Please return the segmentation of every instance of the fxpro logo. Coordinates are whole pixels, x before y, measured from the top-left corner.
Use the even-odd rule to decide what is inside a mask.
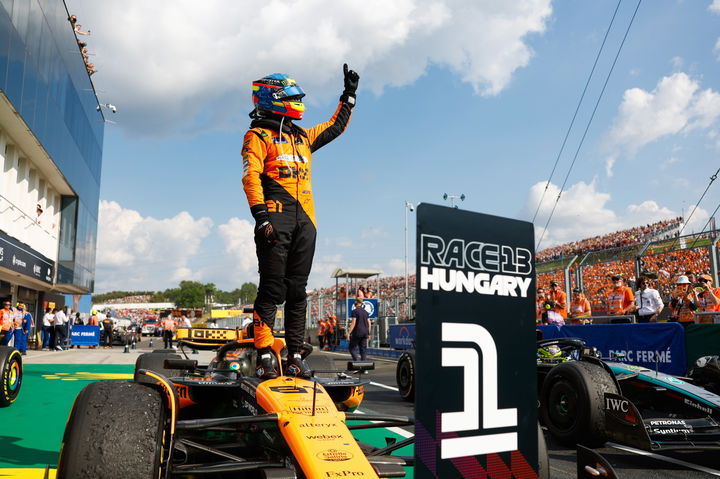
[[[467,242],[462,239],[452,239],[447,242],[439,236],[422,234],[421,241],[420,289],[476,293],[486,295],[526,297],[531,283],[532,263],[532,253],[524,248],[473,241]]]
[[[466,323],[442,323],[442,341],[472,343],[471,347],[442,347],[442,367],[463,368],[463,411],[441,413],[441,433],[472,431],[479,434],[451,438],[441,439],[441,458],[446,459],[518,450],[518,414],[516,408],[499,409],[498,404],[498,366],[496,345],[490,333],[482,325]],[[487,433],[499,428],[515,428],[509,432]],[[480,362],[477,347],[482,355],[482,375],[480,369]]]

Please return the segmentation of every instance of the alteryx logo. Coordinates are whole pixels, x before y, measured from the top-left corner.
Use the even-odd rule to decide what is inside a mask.
[[[532,254],[528,249],[475,241],[467,241],[457,238],[446,241],[440,236],[422,234],[421,239],[420,289],[450,291],[502,296],[527,297],[532,278],[533,264]]]

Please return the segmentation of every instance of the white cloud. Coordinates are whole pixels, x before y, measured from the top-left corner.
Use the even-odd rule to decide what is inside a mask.
[[[225,279],[232,281],[232,278],[243,277],[257,270],[257,260],[254,239],[254,227],[249,221],[235,217],[229,219],[227,223],[218,226],[218,231],[220,238],[224,241],[225,252],[229,261],[223,265],[224,275]]]
[[[691,205],[685,212],[686,218],[688,220],[683,231],[683,235],[685,235],[699,232],[703,230],[710,216],[708,211],[699,206],[694,211],[695,205]]]
[[[612,177],[614,173],[613,172],[613,168],[616,161],[615,157],[611,156],[606,159],[605,166],[606,176],[608,177]]]
[[[650,92],[637,88],[626,90],[617,115],[607,135],[609,148],[616,154],[623,153],[631,155],[647,144],[666,136],[689,132],[695,129],[712,127],[720,116],[720,93],[709,89],[700,91],[698,82],[690,78],[687,74],[680,72],[661,79],[654,90]]]
[[[661,163],[660,168],[661,169],[663,170],[670,166],[681,162],[682,160],[677,157],[673,156]]]
[[[610,194],[598,190],[595,181],[588,184],[580,182],[572,186],[562,195],[548,228],[543,238],[540,249],[633,227],[676,217],[680,215],[670,209],[659,205],[654,201],[645,201],[639,204],[629,204],[623,213],[617,213],[606,206],[612,198]],[[536,242],[542,236],[543,229],[559,191],[558,185],[550,184],[545,196],[546,200],[539,212],[535,225]],[[526,204],[525,213],[534,211],[545,187],[545,182],[539,182],[531,187]]]
[[[308,290],[319,288],[325,288],[334,283],[334,280],[330,279],[331,273],[343,263],[343,258],[342,254],[329,254],[331,255],[316,256],[313,262],[312,269],[308,283]]]
[[[346,61],[361,74],[361,89],[382,92],[386,87],[408,85],[426,73],[430,65],[448,68],[480,95],[496,95],[508,85],[515,70],[528,64],[533,54],[526,42],[528,34],[543,33],[552,11],[550,0],[476,2],[471,0],[368,0],[364,2],[316,0],[271,0],[265,3],[247,2],[176,0],[172,2],[68,0],[68,7],[93,34],[86,39],[98,72],[92,77],[98,89],[102,90],[101,98],[118,106],[117,124],[136,133],[155,134],[160,132],[195,131],[200,129],[246,123],[246,114],[250,109],[250,82],[276,70],[292,74],[307,92],[309,102],[327,102],[341,93],[341,65]]]
[[[386,276],[405,275],[405,263],[404,259],[395,258],[388,261],[387,266],[385,273]],[[415,270],[414,260],[413,262],[408,257],[408,273],[413,274]]]
[[[184,279],[197,279],[197,274],[188,269],[188,261],[198,253],[200,243],[209,233],[213,223],[209,218],[204,217],[196,220],[188,213],[183,211],[171,218],[159,219],[144,217],[137,211],[126,209],[116,202],[101,200],[99,207],[96,285],[96,291],[146,289],[165,289]]]
[[[712,12],[718,14],[720,14],[720,0],[713,0],[713,1],[709,7],[707,8]]]

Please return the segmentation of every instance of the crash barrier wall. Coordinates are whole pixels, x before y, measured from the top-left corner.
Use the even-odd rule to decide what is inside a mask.
[[[77,346],[95,346],[99,345],[100,339],[100,326],[80,325],[73,325],[70,334],[70,344]]]
[[[625,247],[589,252],[582,256],[564,257],[536,264],[537,278],[537,285],[547,288],[551,280],[555,280],[567,295],[568,307],[572,298],[571,293],[573,288],[580,287],[585,293],[595,314],[606,312],[605,296],[610,285],[609,278],[611,274],[622,274],[627,278],[635,278],[640,274],[647,271],[658,275],[657,288],[664,300],[672,290],[677,276],[688,270],[699,272],[708,272],[713,278],[713,285],[718,286],[718,265],[720,261],[720,243],[718,239],[720,229],[699,235],[690,235],[677,238],[659,240]]]
[[[687,326],[685,334],[687,355],[687,365],[692,366],[699,357],[711,355],[720,355],[720,324],[691,324]]]
[[[685,342],[684,327],[677,323],[656,323],[652,324],[624,324],[590,325],[539,326],[544,339],[549,339],[567,337],[575,337],[584,339],[588,345],[598,349],[602,357],[624,362],[675,375],[684,375],[687,370],[688,361]],[[612,358],[612,353],[625,353],[625,358]],[[716,338],[720,338],[720,329],[718,334]]]

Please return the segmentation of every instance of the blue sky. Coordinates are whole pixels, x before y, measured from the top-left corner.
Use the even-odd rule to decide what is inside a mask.
[[[107,113],[103,165],[96,291],[168,288],[182,279],[195,279],[229,289],[257,279],[250,216],[241,183],[240,145],[249,121],[250,81],[276,71],[292,74],[307,93],[306,127],[328,119],[342,90],[342,65],[346,60],[361,76],[357,107],[346,134],[314,154],[313,179],[319,234],[311,287],[330,285],[329,273],[336,267],[376,267],[392,275],[404,272],[404,201],[443,204],[442,193],[467,195],[461,208],[513,218],[531,220],[617,2],[415,0],[353,2],[275,0],[255,8],[252,2],[208,1],[147,2],[67,0],[68,8],[93,35],[86,38],[98,72],[93,77],[101,101],[117,105],[118,114]],[[645,0],[641,5],[541,247],[672,217],[692,209],[719,166],[720,72],[720,1]],[[637,2],[623,1],[535,226],[539,237]],[[687,229],[699,230],[720,201],[718,185],[714,184]]]

